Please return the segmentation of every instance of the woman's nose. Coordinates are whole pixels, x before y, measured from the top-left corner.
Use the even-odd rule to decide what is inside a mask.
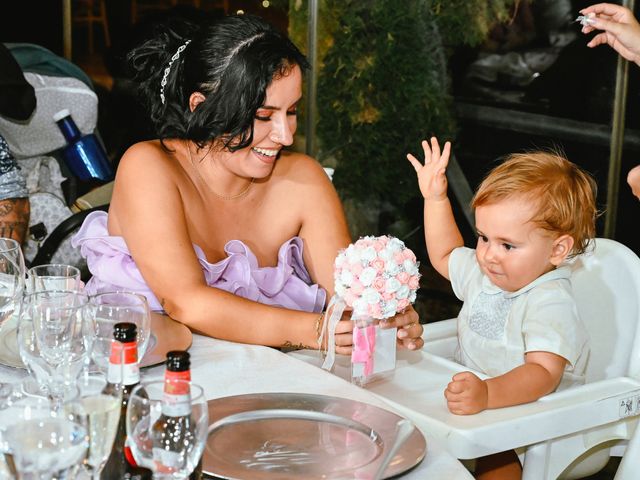
[[[293,144],[293,131],[286,118],[282,120],[278,120],[273,122],[273,128],[270,135],[270,139],[274,142],[286,146]]]

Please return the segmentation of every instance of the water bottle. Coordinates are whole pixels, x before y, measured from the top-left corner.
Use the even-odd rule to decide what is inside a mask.
[[[81,135],[82,134],[70,114],[69,110],[65,109],[56,113],[53,118],[60,129],[68,144],[62,151],[63,158],[67,166],[74,175],[81,181],[92,180],[99,180],[105,182],[112,180],[114,173],[111,165],[104,149],[102,145],[94,134]]]

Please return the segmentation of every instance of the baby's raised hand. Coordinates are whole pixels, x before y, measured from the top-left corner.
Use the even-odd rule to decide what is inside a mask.
[[[471,372],[466,371],[457,374],[453,376],[452,380],[448,385],[444,393],[448,407],[451,413],[459,415],[468,415],[478,413],[486,409],[488,404],[488,389],[486,383]]]
[[[450,142],[446,142],[442,154],[436,137],[431,137],[431,148],[428,141],[422,140],[422,146],[424,151],[425,159],[424,166],[413,154],[407,154],[407,158],[414,168],[418,176],[419,186],[423,197],[427,200],[441,200],[446,198],[447,194],[447,180],[445,174],[449,159],[451,146]]]

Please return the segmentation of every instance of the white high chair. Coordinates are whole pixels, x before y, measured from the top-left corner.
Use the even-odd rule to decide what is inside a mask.
[[[429,425],[426,435],[437,439],[451,453],[459,459],[470,459],[506,450],[524,448],[523,476],[524,480],[538,480],[562,478],[579,478],[596,472],[602,468],[611,456],[620,456],[637,426],[640,415],[640,269],[640,259],[629,249],[616,241],[598,238],[594,252],[584,255],[573,261],[572,284],[580,313],[591,337],[591,353],[587,369],[587,384],[549,395],[529,404],[486,411],[470,416],[454,416],[447,409],[443,391],[453,374],[468,369],[452,361],[457,341],[455,318],[424,326],[425,346],[421,352],[400,352],[394,379],[366,387],[371,391],[380,395],[400,411],[419,416]],[[616,480],[636,478],[640,469],[640,428],[622,462]]]

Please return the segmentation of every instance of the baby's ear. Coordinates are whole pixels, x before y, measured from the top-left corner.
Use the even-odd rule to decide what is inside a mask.
[[[551,263],[556,266],[560,265],[567,257],[571,252],[573,248],[574,244],[574,239],[570,235],[564,234],[555,239],[553,244],[551,257],[550,260]]]

